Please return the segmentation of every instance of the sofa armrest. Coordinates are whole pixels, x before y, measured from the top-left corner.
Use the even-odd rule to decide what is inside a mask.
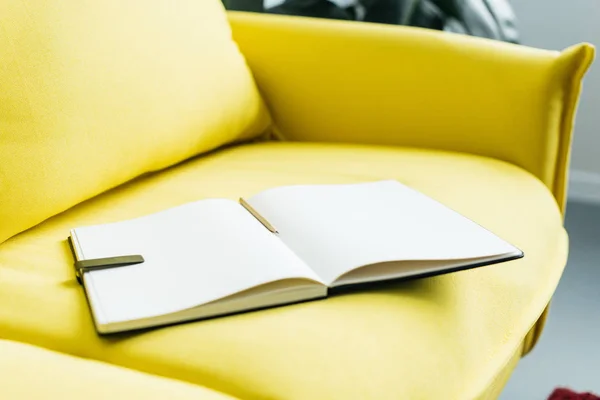
[[[458,151],[492,157],[518,165],[535,175],[552,190],[559,204],[564,205],[566,173],[569,154],[572,126],[582,78],[593,58],[594,48],[587,44],[577,45],[562,52],[548,51],[477,38],[416,28],[248,13],[230,12],[229,17],[234,36],[251,69],[272,113],[278,135],[289,140],[363,143],[410,146]]]

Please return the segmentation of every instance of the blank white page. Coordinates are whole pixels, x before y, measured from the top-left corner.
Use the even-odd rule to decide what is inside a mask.
[[[249,203],[277,229],[282,240],[316,272],[326,284],[331,285],[336,278],[353,269],[362,266],[389,261],[410,260],[448,260],[477,258],[520,252],[516,248],[480,226],[436,201],[396,181],[375,182],[346,185],[317,185],[280,187],[262,192],[249,199]]]
[[[161,315],[197,306],[261,284],[288,278],[319,279],[310,268],[240,205],[233,201],[216,199],[199,201],[140,218],[116,223],[76,229],[72,231],[79,245],[78,254],[86,259],[125,255],[141,254],[146,261],[141,264],[84,273],[84,279],[90,301],[99,323],[111,323]]]

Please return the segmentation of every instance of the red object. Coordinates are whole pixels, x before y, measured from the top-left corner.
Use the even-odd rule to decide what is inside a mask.
[[[547,400],[600,400],[600,397],[589,392],[583,393],[578,393],[566,388],[556,388]]]

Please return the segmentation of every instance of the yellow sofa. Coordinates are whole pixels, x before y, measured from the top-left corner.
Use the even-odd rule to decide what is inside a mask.
[[[218,0],[52,1],[5,0],[0,7],[0,399],[16,398],[373,399],[496,399],[521,356],[530,351],[543,328],[549,302],[566,263],[568,242],[563,223],[570,141],[581,82],[594,54],[591,46],[583,44],[555,52],[412,28],[225,12]],[[96,335],[81,287],[77,283],[66,238],[71,227],[131,218],[206,197],[238,197],[277,185],[303,183],[346,183],[390,178],[399,180],[447,204],[523,249],[527,257],[518,261],[334,297],[327,300],[129,334],[101,337]]]

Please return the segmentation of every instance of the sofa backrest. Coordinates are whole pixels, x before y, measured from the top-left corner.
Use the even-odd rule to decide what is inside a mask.
[[[269,117],[243,57],[232,39],[225,12],[219,0],[60,0],[3,0],[0,5],[0,242],[72,206],[144,173],[159,170],[230,142],[250,138],[264,132],[270,124]]]

